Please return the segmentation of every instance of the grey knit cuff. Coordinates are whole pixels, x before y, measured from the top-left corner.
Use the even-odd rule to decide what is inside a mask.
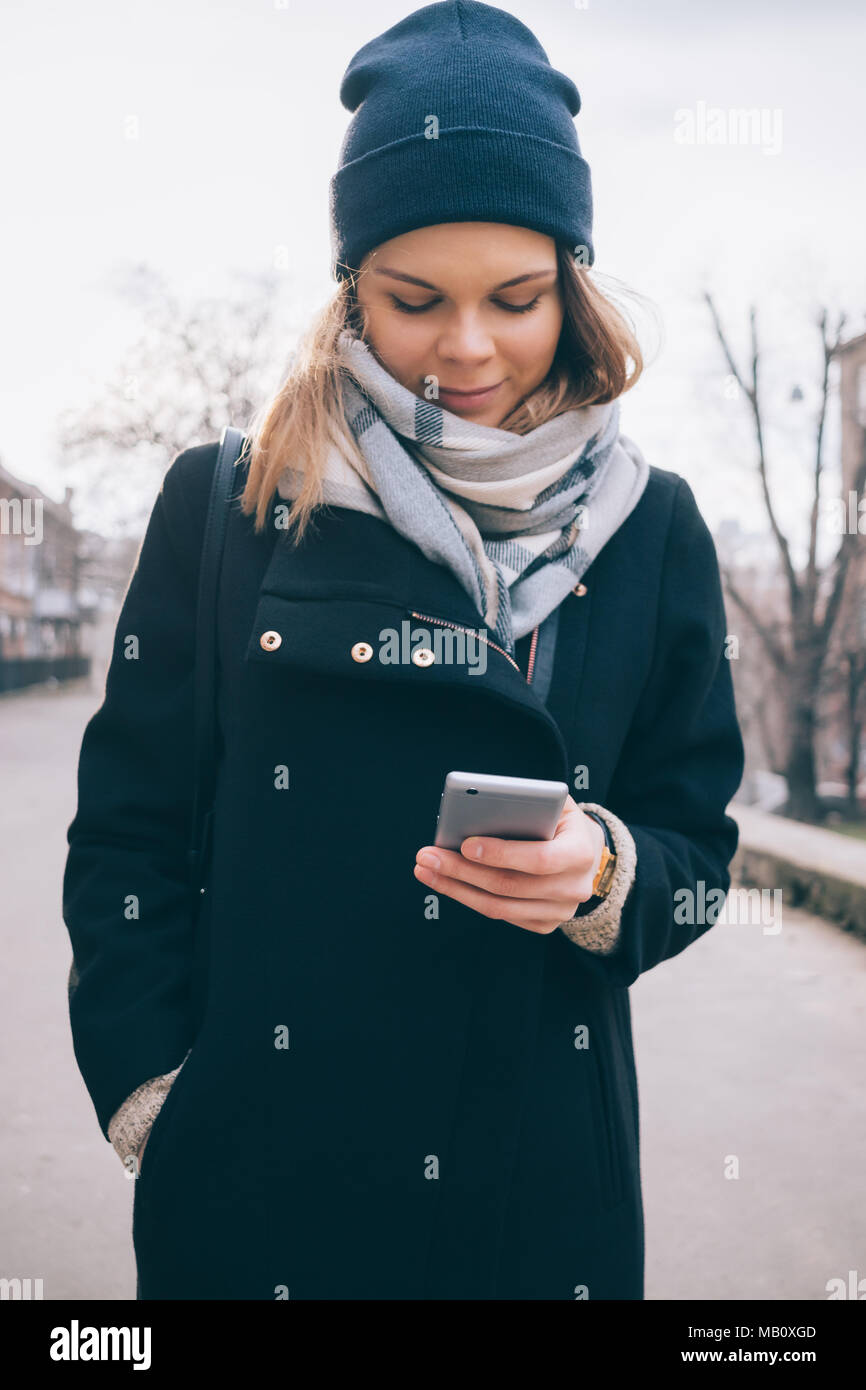
[[[108,1136],[115,1150],[125,1165],[131,1157],[138,1157],[142,1143],[149,1133],[175,1079],[189,1055],[189,1050],[182,1063],[170,1072],[145,1081],[132,1092],[113,1115],[108,1126]]]
[[[576,944],[599,955],[607,955],[613,951],[619,938],[622,912],[635,878],[637,858],[636,845],[628,827],[608,809],[595,803],[578,803],[580,809],[594,812],[606,822],[613,841],[617,862],[610,890],[605,900],[584,916],[576,917],[560,924],[560,929]]]

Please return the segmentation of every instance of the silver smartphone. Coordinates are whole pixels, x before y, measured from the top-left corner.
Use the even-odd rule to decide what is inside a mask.
[[[568,794],[565,782],[456,771],[447,774],[441,797],[434,842],[436,846],[459,851],[462,841],[469,836],[476,835],[519,840],[548,840],[552,838]]]

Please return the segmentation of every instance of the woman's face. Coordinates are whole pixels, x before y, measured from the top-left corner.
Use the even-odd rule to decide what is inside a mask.
[[[457,222],[416,229],[386,241],[364,257],[356,291],[365,322],[365,338],[384,367],[406,388],[422,399],[438,400],[448,411],[487,426],[498,426],[544,379],[551,367],[562,327],[563,307],[554,239],[534,230],[502,223]]]

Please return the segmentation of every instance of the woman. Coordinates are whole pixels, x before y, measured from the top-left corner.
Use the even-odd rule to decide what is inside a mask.
[[[647,463],[618,430],[618,398],[640,374],[640,350],[623,318],[592,283],[591,186],[574,130],[579,94],[517,18],[485,5],[457,1],[424,7],[361,49],[346,71],[340,98],[353,113],[330,198],[337,293],[254,429],[236,484],[218,602],[220,751],[210,878],[195,946],[184,873],[191,785],[192,660],[198,563],[216,445],[187,448],[167,470],[123,605],[103,703],[85,730],[63,896],[78,978],[70,1005],[76,1056],[105,1135],[136,1173],[133,1233],[141,1298],[642,1299],[643,1223],[628,986],[644,971],[678,953],[712,924],[675,917],[675,892],[728,886],[737,826],[724,812],[742,777],[743,753],[724,645],[725,617],[713,542],[685,480]],[[551,842],[474,837],[429,859],[440,792],[451,769],[557,779],[572,790]]]

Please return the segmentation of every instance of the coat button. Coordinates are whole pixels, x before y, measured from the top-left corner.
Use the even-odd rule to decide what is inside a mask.
[[[581,582],[574,586],[572,591],[576,596],[581,597],[587,593],[587,586]]]
[[[274,630],[268,630],[263,633],[260,638],[260,644],[263,649],[267,651],[275,650],[281,645],[282,639],[281,634]]]
[[[351,649],[351,656],[357,662],[366,662],[373,656],[373,647],[367,642],[362,641],[354,644]]]
[[[433,651],[429,648],[421,647],[414,650],[411,655],[412,662],[421,667],[428,667],[435,659]]]

